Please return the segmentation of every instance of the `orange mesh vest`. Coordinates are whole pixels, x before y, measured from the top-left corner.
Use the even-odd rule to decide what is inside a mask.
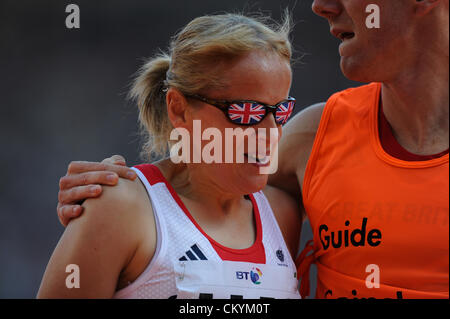
[[[303,188],[303,201],[313,232],[313,243],[305,249],[298,261],[298,273],[303,276],[301,292],[306,295],[308,270],[311,262],[317,263],[318,277],[316,298],[449,298],[449,155],[428,161],[410,162],[397,159],[384,152],[379,140],[377,119],[381,84],[374,83],[360,87],[349,89],[335,94],[329,99],[325,107],[305,174]],[[306,257],[308,251],[314,252]]]

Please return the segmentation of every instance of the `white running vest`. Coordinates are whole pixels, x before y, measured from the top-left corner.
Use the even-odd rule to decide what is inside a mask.
[[[131,284],[115,293],[114,298],[129,298],[164,299],[171,298],[186,299],[190,298],[239,299],[279,298],[290,299],[299,299],[298,284],[295,265],[290,255],[280,230],[267,199],[261,191],[250,195],[258,206],[254,208],[255,219],[260,217],[262,237],[262,243],[265,255],[265,264],[222,260],[209,240],[187,215],[178,202],[179,198],[172,195],[174,191],[156,167],[150,164],[145,164],[133,168],[145,186],[152,204],[157,230],[157,247],[153,258],[142,274]]]

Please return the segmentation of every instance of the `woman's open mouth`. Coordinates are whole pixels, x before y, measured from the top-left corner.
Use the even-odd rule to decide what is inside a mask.
[[[270,161],[270,156],[268,155],[262,156],[254,154],[247,154],[247,153],[243,155],[248,159],[247,163],[249,163],[257,165],[258,167],[267,166],[269,165]]]

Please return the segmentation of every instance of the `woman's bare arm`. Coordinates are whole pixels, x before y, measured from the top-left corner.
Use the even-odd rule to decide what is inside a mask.
[[[138,184],[140,180],[130,181],[121,179],[116,187],[105,187],[102,196],[98,198],[85,200],[83,206],[87,213],[72,221],[68,226],[53,253],[46,270],[37,297],[41,298],[111,298],[116,290],[121,272],[125,269],[132,259],[134,254],[138,248],[147,228],[142,227],[142,201],[139,197]],[[65,279],[71,274],[66,272],[67,265],[76,265],[80,273],[80,288],[67,288]]]

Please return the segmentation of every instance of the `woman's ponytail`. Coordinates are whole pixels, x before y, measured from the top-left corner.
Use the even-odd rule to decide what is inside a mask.
[[[160,53],[144,64],[138,72],[138,74],[134,81],[129,97],[136,101],[139,109],[139,119],[141,126],[142,132],[145,136],[145,143],[141,154],[148,158],[155,154],[165,154],[168,149],[168,140],[172,126],[168,118],[166,102],[166,75],[170,67],[171,60],[169,55],[164,53]]]

